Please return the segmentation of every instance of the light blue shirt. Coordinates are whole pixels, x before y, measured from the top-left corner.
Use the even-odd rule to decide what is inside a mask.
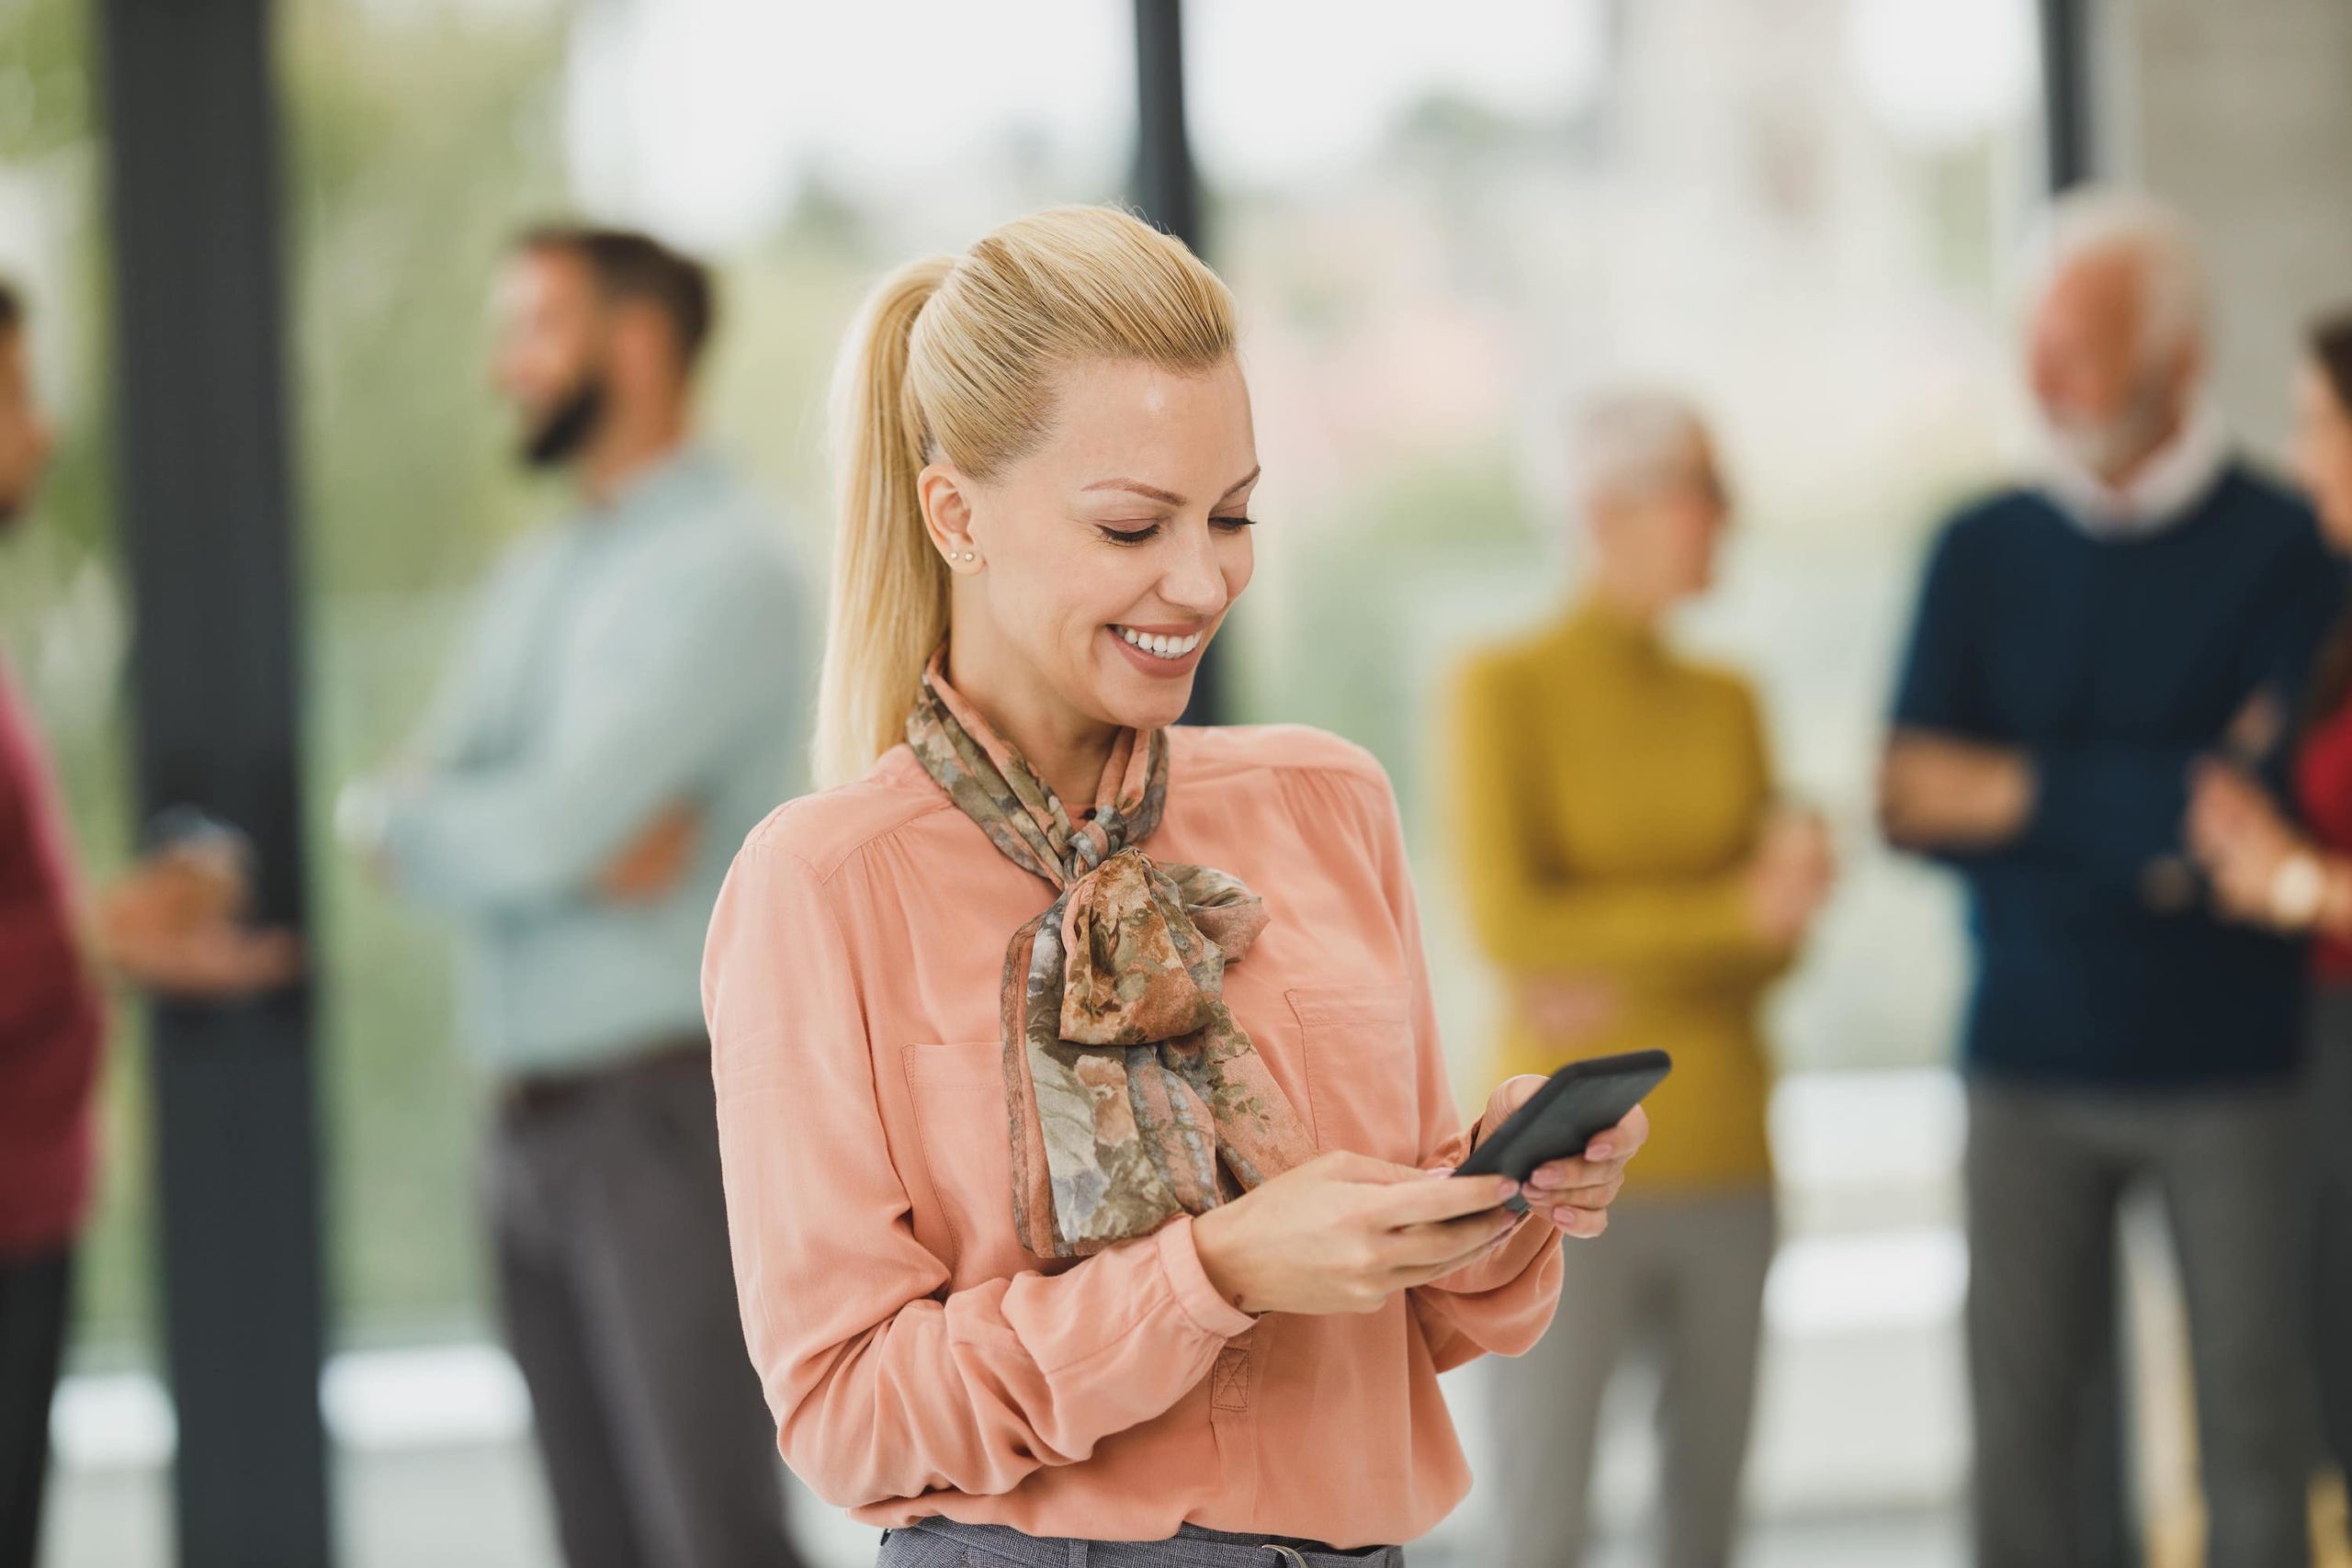
[[[803,787],[807,686],[802,592],[775,525],[718,460],[691,449],[644,473],[616,496],[523,542],[493,575],[424,739],[424,773],[401,783],[384,803],[379,842],[401,892],[463,919],[466,1032],[482,1061],[500,1075],[567,1070],[613,1061],[703,1032],[697,975],[707,921],[733,852],[765,812]],[[698,814],[695,865],[673,891],[651,902],[619,903],[599,897],[598,873],[655,818],[681,804]]]

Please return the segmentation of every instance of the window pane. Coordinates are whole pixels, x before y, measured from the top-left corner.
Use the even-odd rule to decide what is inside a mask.
[[[413,730],[480,578],[505,545],[563,510],[560,488],[526,485],[510,459],[511,425],[485,391],[483,306],[503,244],[526,221],[569,214],[650,228],[719,265],[722,315],[703,401],[712,435],[774,498],[819,582],[830,507],[819,446],[831,357],[861,294],[886,265],[967,242],[1003,216],[1048,202],[1115,198],[1124,180],[1133,111],[1132,49],[1124,8],[1048,4],[867,7],[747,0],[572,6],[513,0],[286,0],[281,52],[293,146],[302,452],[312,646],[311,841],[322,887],[335,1262],[343,1325],[363,1337],[431,1336],[481,1317],[481,1247],[469,1185],[483,1090],[453,1042],[449,929],[384,895],[333,842],[324,816],[341,782],[381,764]]]
[[[1577,577],[1561,460],[1565,415],[1580,397],[1630,381],[1687,389],[1717,422],[1740,512],[1724,582],[1681,627],[1691,645],[1737,661],[1763,686],[1788,786],[1832,812],[1848,875],[1802,977],[1782,993],[1778,1043],[1796,1066],[1939,1061],[1946,1049],[1960,958],[1948,892],[1934,876],[1884,856],[1869,824],[1870,762],[1921,537],[1944,504],[1991,468],[2014,379],[1994,281],[2032,179],[2030,18],[2022,3],[1965,7],[1815,0],[1763,7],[1727,0],[1615,5],[1466,0],[1430,29],[1409,4],[1363,6],[1338,30],[1308,8],[1197,0],[1189,55],[1216,258],[1243,301],[1265,478],[1260,576],[1236,624],[1243,716],[1321,723],[1373,746],[1392,771],[1420,848],[1423,887],[1456,1051],[1478,1077],[1490,1016],[1483,965],[1463,934],[1437,822],[1435,751],[1449,671],[1466,649],[1555,612]]]

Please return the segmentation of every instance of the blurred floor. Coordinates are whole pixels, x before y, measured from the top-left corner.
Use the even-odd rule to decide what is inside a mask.
[[[1860,1261],[1796,1253],[1773,1286],[1777,1353],[1764,1390],[1754,1482],[1758,1517],[1742,1561],[1746,1568],[1939,1568],[1962,1562],[1952,1495],[1957,1392],[1947,1323],[1869,1321],[1851,1294],[1842,1296],[1844,1317],[1825,1319],[1811,1293],[1842,1291],[1841,1273]],[[327,1381],[330,1421],[345,1439],[335,1465],[336,1509],[348,1568],[556,1568],[544,1502],[512,1387],[487,1347],[343,1358]],[[49,1568],[162,1568],[170,1561],[164,1457],[169,1448],[168,1414],[129,1379],[80,1379],[68,1392]],[[1650,1487],[1645,1379],[1626,1378],[1608,1411],[1611,1435],[1598,1494],[1604,1544],[1588,1568],[1632,1568],[1653,1560],[1645,1540]],[[803,1495],[797,1514],[815,1568],[862,1568],[872,1560],[874,1534]],[[1465,1568],[1479,1561],[1489,1501],[1476,1493],[1412,1554],[1419,1568]],[[1449,1402],[1476,1462],[1487,1368],[1474,1367],[1446,1379]],[[466,1415],[433,1433],[422,1421],[424,1390],[434,1404]]]
[[[1956,1505],[1966,1462],[1957,1318],[1965,1277],[1949,1183],[1958,1145],[1959,1104],[1949,1077],[1939,1073],[1812,1074],[1784,1081],[1773,1108],[1789,1234],[1768,1291],[1768,1348],[1751,1478],[1755,1509],[1741,1568],[1941,1568],[1962,1561]],[[510,1363],[492,1347],[461,1345],[338,1355],[322,1386],[330,1427],[338,1441],[336,1510],[347,1568],[555,1568],[546,1510],[525,1435],[528,1405]],[[172,1446],[170,1409],[149,1377],[74,1377],[59,1409],[60,1461],[50,1568],[162,1568],[170,1561],[164,1465]],[[1588,1568],[1631,1568],[1652,1560],[1644,1540],[1652,1491],[1646,1379],[1623,1378],[1606,1414],[1610,1436],[1595,1496],[1603,1546]],[[815,1568],[865,1568],[875,1535],[806,1497],[797,1515]],[[1480,1560],[1488,1500],[1476,1494],[1412,1553],[1417,1568],[1467,1568]],[[1484,1377],[1509,1363],[1484,1362],[1447,1377],[1447,1394],[1476,1472],[1482,1460]]]
[[[483,1448],[366,1456],[345,1460],[339,1468],[337,1503],[348,1568],[557,1568],[529,1451],[512,1442]],[[1963,1561],[1956,1523],[1947,1512],[1922,1510],[1856,1517],[1782,1519],[1755,1529],[1741,1560],[1742,1568],[1955,1568]],[[164,1488],[154,1472],[74,1472],[64,1477],[52,1500],[56,1510],[47,1568],[161,1568],[169,1562]],[[873,1535],[811,1502],[802,1511],[814,1568],[864,1568],[871,1562]],[[1474,1544],[1458,1538],[1417,1547],[1410,1555],[1416,1568],[1464,1568],[1479,1560]],[[1655,1560],[1638,1535],[1623,1535],[1609,1540],[1587,1568],[1637,1568]]]
[[[406,1453],[378,1453],[344,1461],[338,1474],[338,1500],[351,1568],[405,1568],[428,1562],[437,1568],[557,1568],[531,1455],[522,1442]],[[1747,1538],[1738,1568],[1961,1568],[1966,1557],[1958,1521],[1950,1508],[1923,1507],[1845,1514],[1804,1514],[1758,1520]],[[164,1487],[158,1472],[76,1470],[64,1477],[53,1498],[57,1512],[48,1568],[157,1568],[169,1562]],[[864,1568],[872,1561],[872,1535],[810,1500],[800,1514],[814,1568]],[[1435,1540],[1412,1551],[1413,1568],[1468,1568],[1481,1559],[1467,1530],[1482,1517],[1475,1497]],[[1643,1529],[1618,1526],[1585,1568],[1648,1568],[1656,1557]],[[2322,1568],[2346,1568],[2340,1500],[2330,1495],[2319,1506]],[[2192,1528],[2154,1542],[2152,1563],[2192,1568],[2198,1560]]]

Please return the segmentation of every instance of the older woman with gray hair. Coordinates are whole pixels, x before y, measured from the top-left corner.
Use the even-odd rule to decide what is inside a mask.
[[[1636,1187],[1617,1205],[1610,1234],[1582,1250],[1566,1272],[1552,1334],[1495,1381],[1496,1465],[1502,1568],[1560,1568],[1580,1558],[1601,1396],[1620,1364],[1640,1352],[1662,1365],[1664,1558],[1674,1568],[1720,1568],[1731,1548],[1755,1382],[1764,1282],[1776,1235],[1772,1170],[1765,1127],[1770,1073],[1758,1015],[1765,990],[1790,964],[1831,881],[1826,839],[1816,817],[1777,807],[1763,722],[1746,680],[1679,652],[1664,627],[1672,610],[1706,591],[1730,508],[1711,434],[1681,398],[1647,392],[1613,396],[1585,408],[1572,431],[1580,517],[1590,547],[1576,603],[1548,626],[1476,657],[1459,685],[1453,761],[1460,862],[1479,939],[1513,996],[1497,1075],[1547,1072],[1573,1058],[1651,1047],[1672,1052],[1677,1072],[1652,1097],[1656,1126]]]

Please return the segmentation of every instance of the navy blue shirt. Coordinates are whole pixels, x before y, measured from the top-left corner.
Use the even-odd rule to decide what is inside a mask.
[[[2342,597],[2342,578],[2300,501],[2234,464],[2191,513],[2144,537],[2095,538],[2037,492],[2011,491],[1965,511],[1947,526],[1933,551],[1894,704],[1894,724],[2025,749],[2040,781],[2033,815],[2018,840],[1994,852],[1941,855],[1967,878],[1978,964],[1963,1042],[1970,1068],[2015,1077],[2116,1089],[2179,1087],[2281,1077],[2295,1066],[2304,979],[2302,945],[2219,919],[2183,868],[2182,827],[2190,763],[2214,750],[2255,694],[2268,691],[2287,712]]]

